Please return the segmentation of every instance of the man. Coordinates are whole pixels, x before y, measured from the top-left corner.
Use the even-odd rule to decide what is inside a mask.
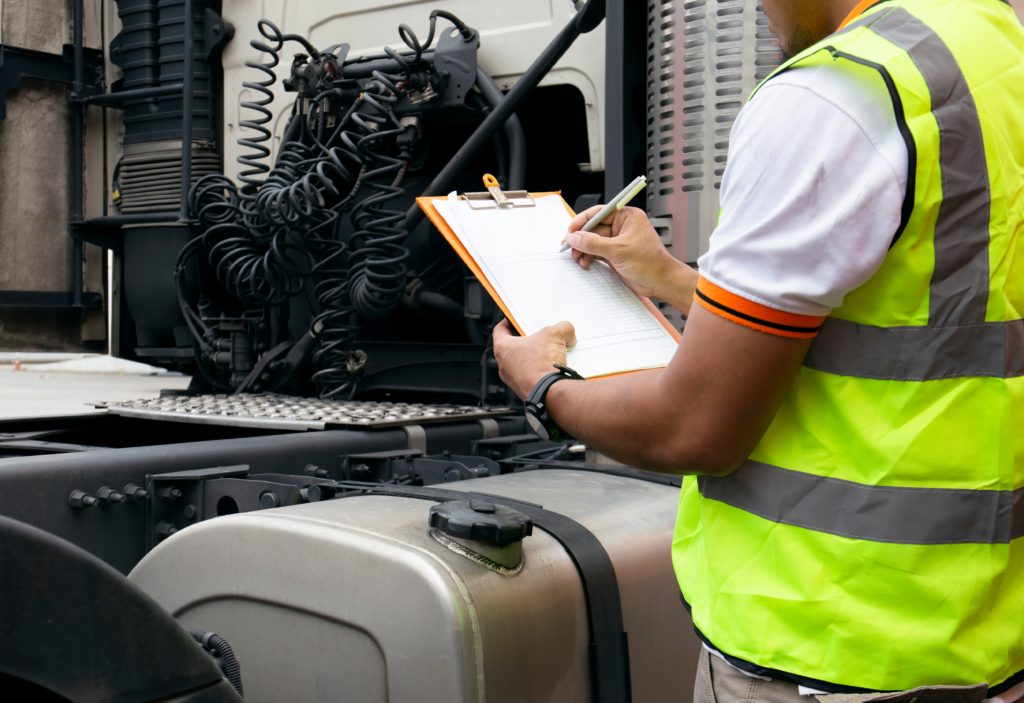
[[[1024,697],[1024,300],[1024,33],[1010,7],[1000,0],[764,0],[764,7],[790,60],[755,93],[734,126],[721,196],[723,212],[698,275],[666,253],[642,211],[627,208],[593,234],[577,231],[596,208],[574,218],[568,239],[581,266],[604,259],[640,294],[663,299],[689,316],[677,354],[665,369],[588,382],[560,379],[549,386],[545,404],[557,426],[610,456],[646,469],[699,475],[685,479],[672,554],[681,589],[705,646],[695,695],[699,701],[917,700],[1010,701]],[[514,337],[505,322],[494,330],[494,348],[504,382],[525,399],[573,344],[573,328],[566,321],[528,337]],[[880,694],[941,685],[956,689]]]

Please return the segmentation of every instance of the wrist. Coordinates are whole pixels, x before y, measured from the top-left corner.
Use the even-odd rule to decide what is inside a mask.
[[[576,380],[582,380],[581,376],[573,370],[560,364],[555,364],[556,370],[548,373],[541,377],[527,395],[525,406],[525,417],[530,428],[544,440],[561,441],[568,437],[557,424],[551,415],[549,404],[550,393],[561,381]]]
[[[513,392],[523,401],[527,400],[531,392],[543,378],[555,370],[549,364],[545,366],[535,369],[521,375],[516,383],[512,388]]]
[[[656,297],[685,314],[688,313],[697,285],[698,273],[687,264],[669,255],[671,261],[667,263],[664,275],[659,278],[660,284]]]

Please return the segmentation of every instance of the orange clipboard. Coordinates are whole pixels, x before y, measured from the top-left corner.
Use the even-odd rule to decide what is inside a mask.
[[[415,199],[430,221],[438,230],[482,285],[510,322],[521,335],[526,334],[481,268],[449,225],[434,206],[434,202],[448,200],[448,196],[422,196]],[[650,299],[637,295],[639,299],[677,343],[682,339],[680,333],[657,308]],[[560,191],[523,194],[531,198],[554,196],[561,198]],[[610,377],[649,369],[637,369],[596,376],[592,376],[587,379]],[[563,205],[572,217],[576,214],[562,198]],[[478,198],[485,194],[473,194],[469,197]],[[460,199],[467,199],[468,194],[459,196]],[[489,180],[485,175],[485,183],[490,187]]]

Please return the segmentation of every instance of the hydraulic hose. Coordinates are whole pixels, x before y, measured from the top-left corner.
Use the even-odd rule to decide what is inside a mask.
[[[239,664],[230,645],[226,639],[215,633],[207,632],[189,631],[194,640],[202,646],[204,650],[219,659],[219,665],[226,678],[235,689],[240,696],[244,696]]]
[[[518,117],[513,112],[505,122],[504,129],[508,142],[510,163],[508,189],[513,190],[521,190],[525,188],[526,154],[526,142],[524,130]],[[492,108],[496,108],[504,98],[498,86],[488,72],[478,65],[477,72],[477,84],[483,96]]]
[[[549,44],[496,107],[478,127],[436,177],[423,191],[423,195],[436,195],[449,189],[456,176],[462,172],[470,161],[520,105],[527,94],[532,91],[581,34],[593,30],[604,16],[604,0],[589,0]],[[406,213],[404,229],[409,232],[419,223],[423,215],[419,207],[414,204]]]

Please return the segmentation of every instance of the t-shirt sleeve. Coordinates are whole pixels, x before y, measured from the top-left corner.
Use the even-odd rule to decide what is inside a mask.
[[[700,273],[696,302],[719,316],[765,332],[792,337],[812,337],[830,312],[841,304],[846,294],[863,284],[880,266],[899,226],[906,185],[907,153],[891,113],[872,91],[854,86],[846,98],[814,88],[820,76],[811,75],[800,82],[772,79],[742,111],[732,130],[729,158],[721,189],[722,217],[710,239],[709,251],[698,261]]]

